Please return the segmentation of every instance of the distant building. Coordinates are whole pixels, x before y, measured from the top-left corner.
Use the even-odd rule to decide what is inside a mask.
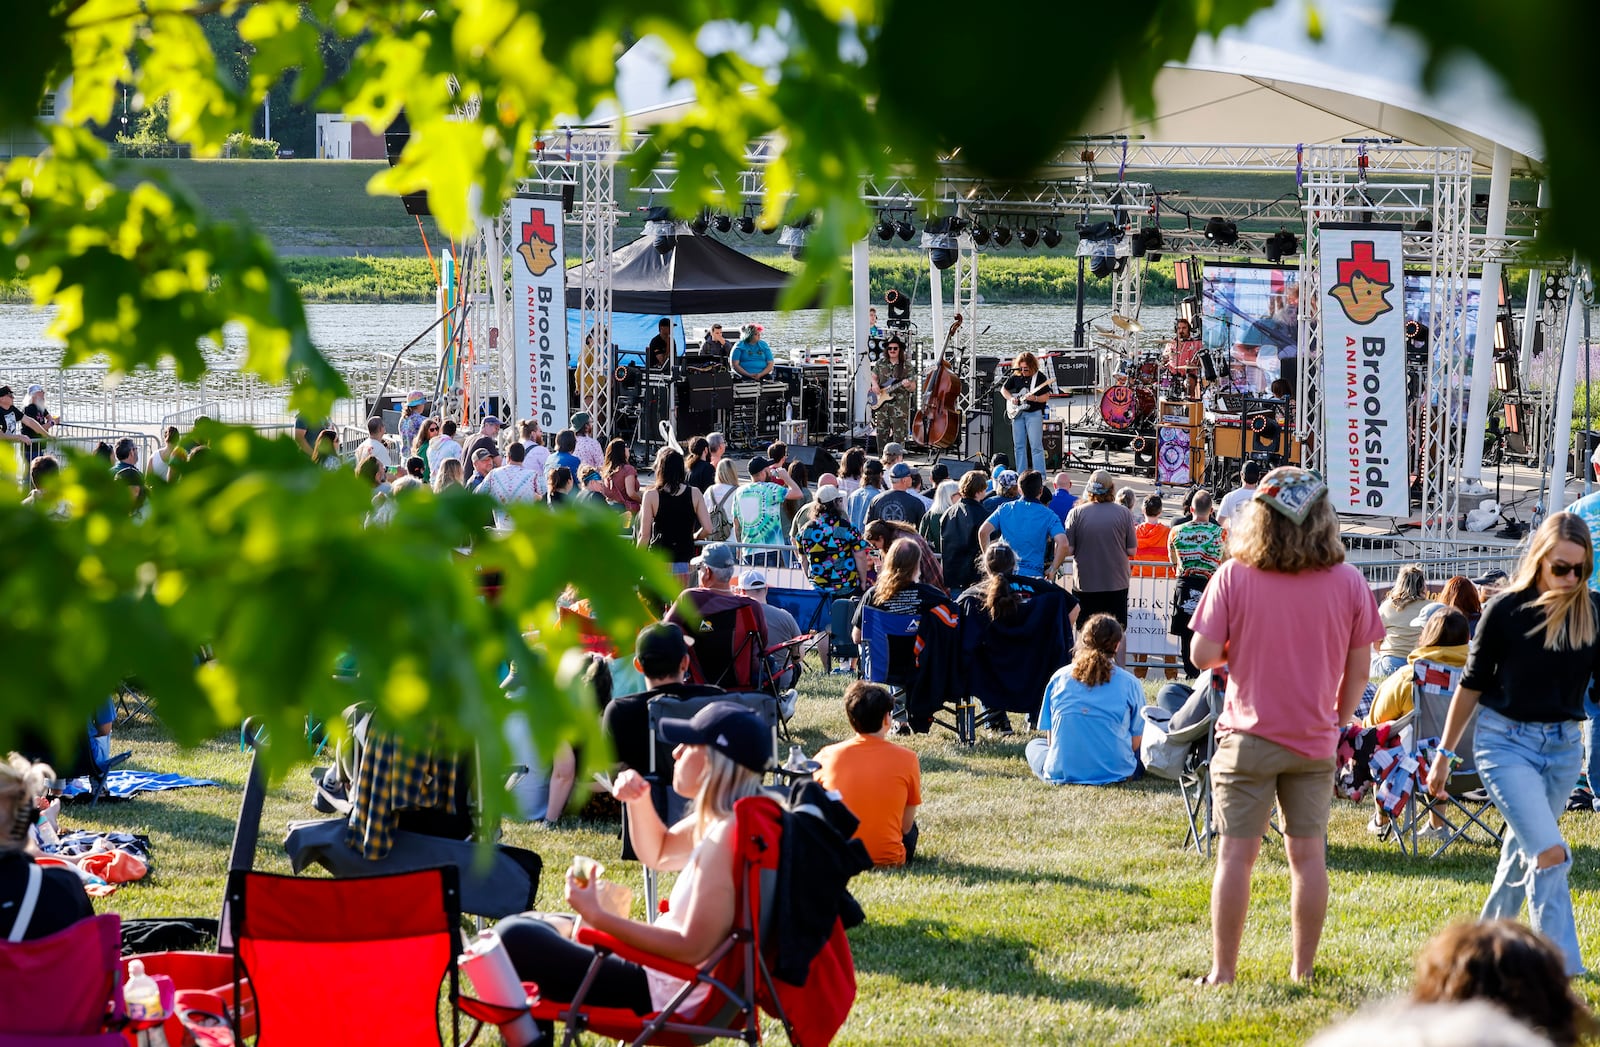
[[[370,130],[365,123],[353,120],[341,114],[319,113],[316,117],[316,158],[321,159],[352,160],[385,160],[386,156],[383,136]]]
[[[0,133],[0,161],[20,156],[34,156],[42,152],[47,143],[41,128],[35,127],[21,127]],[[39,113],[41,123],[47,125],[58,124],[69,105],[70,77],[55,90],[46,93],[41,101]]]

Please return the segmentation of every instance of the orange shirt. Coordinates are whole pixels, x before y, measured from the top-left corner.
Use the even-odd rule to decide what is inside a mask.
[[[1143,522],[1134,527],[1137,546],[1134,561],[1158,561],[1162,566],[1141,566],[1136,564],[1133,574],[1140,577],[1166,577],[1170,575],[1169,557],[1167,545],[1171,529],[1167,524]]]
[[[860,822],[854,837],[861,840],[876,865],[903,865],[906,859],[901,826],[906,807],[920,805],[920,765],[915,752],[882,738],[860,735],[823,749],[814,757],[821,765],[813,778],[827,790],[839,792],[843,803]]]

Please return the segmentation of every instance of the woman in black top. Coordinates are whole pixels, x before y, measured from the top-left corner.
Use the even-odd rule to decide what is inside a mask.
[[[710,521],[704,498],[699,490],[688,483],[683,455],[669,447],[663,447],[654,462],[654,485],[644,493],[639,513],[638,545],[663,551],[672,562],[674,572],[682,578],[688,575],[690,560],[695,556],[695,535],[710,531]]]
[[[1463,762],[1454,751],[1477,713],[1473,754],[1477,773],[1506,824],[1500,863],[1481,918],[1517,918],[1526,897],[1531,925],[1562,949],[1569,976],[1584,973],[1569,886],[1572,855],[1557,822],[1583,763],[1581,727],[1585,694],[1600,663],[1600,597],[1585,586],[1594,562],[1588,526],[1576,514],[1559,513],[1549,517],[1534,536],[1511,584],[1485,607],[1460,684],[1453,697],[1439,749],[1426,779],[1433,796],[1445,798],[1453,766]]]
[[[0,941],[37,939],[49,936],[94,913],[77,873],[60,867],[42,868],[36,865],[30,852],[33,827],[38,819],[37,801],[55,774],[46,764],[32,762],[13,752],[0,766]],[[30,883],[37,880],[37,889],[30,891]],[[31,904],[27,901],[30,893],[34,896]]]

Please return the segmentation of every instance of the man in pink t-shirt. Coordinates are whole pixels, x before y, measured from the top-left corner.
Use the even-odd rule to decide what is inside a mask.
[[[1344,562],[1337,521],[1320,476],[1293,466],[1270,472],[1236,516],[1228,547],[1232,558],[1212,577],[1193,616],[1193,663],[1202,669],[1228,664],[1229,680],[1211,769],[1216,827],[1221,838],[1212,898],[1214,958],[1204,985],[1233,982],[1249,900],[1251,874],[1275,802],[1282,817],[1292,883],[1293,980],[1309,979],[1328,904],[1325,839],[1332,794],[1338,726],[1351,718],[1367,681],[1371,645],[1385,635],[1374,596],[1359,572]]]

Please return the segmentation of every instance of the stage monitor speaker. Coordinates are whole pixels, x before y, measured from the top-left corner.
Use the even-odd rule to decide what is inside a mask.
[[[838,473],[840,466],[838,458],[822,447],[810,445],[792,445],[788,448],[789,462],[805,464],[813,479],[824,473]]]
[[[937,464],[942,465],[946,468],[950,479],[958,481],[969,471],[982,468],[981,463],[970,459],[945,457],[937,460]]]
[[[1053,367],[1056,389],[1063,392],[1071,390],[1094,388],[1097,380],[1095,355],[1091,352],[1063,352],[1050,360]]]
[[[677,418],[677,431],[680,443],[687,447],[689,440],[695,436],[705,436],[716,429],[716,412],[683,409],[681,403]]]
[[[975,359],[975,369],[973,391],[975,400],[980,400],[988,397],[996,382],[996,375],[999,368],[999,357],[979,355]]]
[[[991,459],[996,455],[1004,455],[1008,467],[1015,465],[1015,452],[1010,421],[1005,414],[1006,401],[1003,393],[996,389],[990,393],[991,409]]]
[[[1061,469],[1062,454],[1064,441],[1063,426],[1061,422],[1045,422],[1042,428],[1042,442],[1047,469],[1052,471]]]
[[[388,412],[404,413],[404,402],[405,398],[403,394],[388,394],[378,398],[365,398],[366,417],[380,416]]]

